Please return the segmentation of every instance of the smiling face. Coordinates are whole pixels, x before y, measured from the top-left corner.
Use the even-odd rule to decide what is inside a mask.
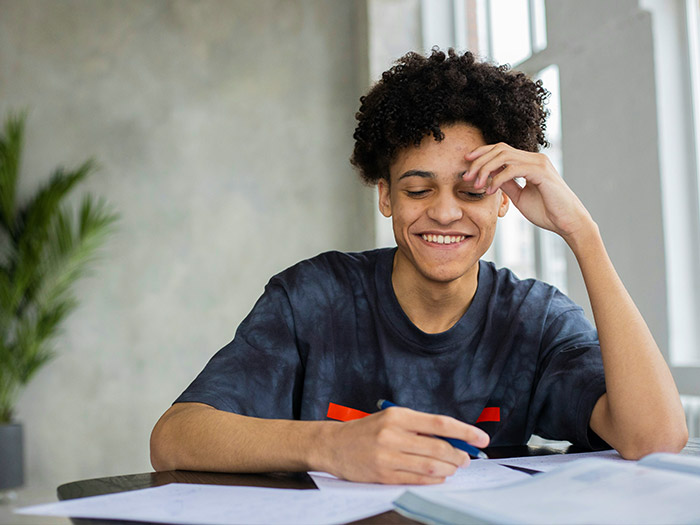
[[[492,195],[485,195],[484,189],[476,190],[471,183],[462,179],[470,164],[464,156],[485,143],[481,132],[473,126],[460,123],[443,127],[444,139],[438,143],[431,135],[425,137],[418,147],[410,147],[400,151],[390,167],[391,185],[381,179],[378,184],[380,210],[384,216],[391,217],[398,249],[394,264],[394,279],[420,279],[424,282],[447,283],[466,279],[468,283],[475,284],[478,274],[478,261],[492,243],[498,217],[504,216],[508,207],[508,197],[500,190]]]

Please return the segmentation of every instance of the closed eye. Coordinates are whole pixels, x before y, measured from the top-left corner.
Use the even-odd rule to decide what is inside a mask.
[[[416,191],[406,190],[406,194],[410,197],[414,197],[417,198],[423,196],[424,196],[430,191],[428,190],[418,190]]]
[[[464,191],[466,192],[462,192],[465,197],[471,200],[478,200],[482,199],[486,196],[486,192],[470,192]]]

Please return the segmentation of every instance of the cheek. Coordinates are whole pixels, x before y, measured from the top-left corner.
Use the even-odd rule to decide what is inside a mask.
[[[472,215],[473,220],[479,225],[482,230],[491,232],[495,232],[498,219],[498,207],[489,206],[474,211]]]
[[[393,210],[394,225],[400,228],[407,228],[418,220],[421,216],[423,212],[421,206],[409,201],[408,203],[402,203],[393,207],[392,212]]]
[[[483,203],[478,203],[478,205],[470,207],[471,214],[474,219],[485,222],[491,221],[497,217],[498,211],[497,207],[493,206],[490,202],[485,202]]]

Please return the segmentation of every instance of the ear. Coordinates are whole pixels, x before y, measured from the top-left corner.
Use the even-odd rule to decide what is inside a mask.
[[[388,182],[383,178],[378,181],[377,185],[378,193],[378,203],[379,209],[383,216],[388,218],[392,216],[391,205],[390,187]]]
[[[509,208],[510,199],[509,198],[504,191],[500,190],[502,202],[499,206],[498,215],[498,217],[501,218],[505,216]]]

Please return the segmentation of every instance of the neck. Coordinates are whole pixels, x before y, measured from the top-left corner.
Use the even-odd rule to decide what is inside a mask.
[[[413,265],[400,262],[399,257],[395,257],[392,274],[392,285],[400,306],[408,317],[418,328],[427,333],[440,333],[448,330],[462,317],[469,307],[476,292],[478,281],[478,263],[474,266],[473,270],[458,279],[449,282],[433,281],[416,271]]]

